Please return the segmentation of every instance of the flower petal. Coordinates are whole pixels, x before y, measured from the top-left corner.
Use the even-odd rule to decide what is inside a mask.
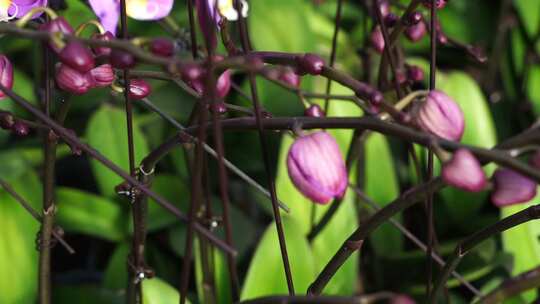
[[[127,6],[127,13],[129,17],[139,20],[156,20],[161,19],[167,16],[171,11],[175,0],[127,0],[126,4]]]
[[[47,0],[13,0],[12,2],[11,0],[11,5],[9,8],[9,12],[8,10],[10,16],[14,15],[17,17],[15,18],[20,18],[27,14],[30,10],[36,7],[43,7],[47,6]],[[32,18],[37,18],[43,14],[41,12],[33,15]]]
[[[99,19],[105,30],[110,32],[115,35],[120,15],[120,4],[119,0],[89,0],[90,5],[92,9],[96,15]]]

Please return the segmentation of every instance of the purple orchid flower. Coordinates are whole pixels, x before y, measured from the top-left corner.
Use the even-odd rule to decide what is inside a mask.
[[[20,18],[27,14],[31,10],[36,7],[42,7],[47,6],[47,0],[0,0],[0,21],[8,21],[15,18]],[[34,15],[33,18],[39,17],[43,13],[39,12]]]
[[[174,2],[174,0],[126,0],[126,11],[128,16],[137,20],[156,20],[164,18],[171,12]],[[105,30],[115,34],[120,15],[120,0],[90,0],[89,2],[91,7],[99,19]]]

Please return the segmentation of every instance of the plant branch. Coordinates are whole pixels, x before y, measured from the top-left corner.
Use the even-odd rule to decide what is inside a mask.
[[[15,93],[11,90],[0,84],[0,89],[16,103],[52,129],[56,134],[66,141],[75,145],[109,169],[121,177],[134,187],[138,188],[142,192],[152,198],[162,207],[184,222],[188,220],[185,214],[180,211],[171,203],[145,186],[108,159],[96,150],[83,142],[76,136],[72,134],[52,119],[48,117],[19,95]],[[226,252],[236,253],[236,250],[225,243],[200,224],[196,223],[195,229],[210,240],[216,247]]]
[[[16,192],[14,188],[4,180],[0,178],[0,186],[18,202],[35,220],[41,223],[42,221],[42,216],[35,210],[32,207],[20,194]],[[66,250],[70,254],[74,254],[75,250],[64,240],[62,235],[63,229],[57,225],[52,231],[53,236]]]
[[[468,237],[457,245],[453,254],[442,271],[439,275],[435,283],[434,288],[430,296],[430,303],[436,303],[437,298],[441,288],[445,285],[450,273],[455,270],[459,263],[468,252],[488,238],[524,223],[540,218],[540,205],[534,205],[501,220],[479,231]]]

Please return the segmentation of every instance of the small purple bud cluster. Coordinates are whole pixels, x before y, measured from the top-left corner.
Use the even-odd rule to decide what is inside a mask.
[[[189,64],[181,67],[181,74],[182,80],[198,93],[202,96],[204,93],[206,77],[206,70],[202,67],[198,65],[193,64]],[[231,71],[226,69],[218,78],[216,84],[216,94],[218,98],[222,99],[227,96],[230,90],[231,86]],[[217,62],[223,60],[223,56],[216,56],[212,59]]]
[[[62,45],[54,40],[49,43],[50,48],[56,53],[60,61],[57,65],[55,79],[59,88],[65,91],[73,94],[80,95],[87,93],[90,89],[110,86],[116,80],[114,69],[128,69],[136,66],[136,60],[133,55],[124,51],[116,49],[113,50],[107,47],[97,46],[91,49],[77,41],[71,41],[64,45]],[[40,26],[40,29],[52,33],[59,33],[72,36],[75,32],[69,23],[62,17],[58,17]],[[174,55],[174,44],[167,39],[161,38],[156,38],[149,42],[149,50],[157,56],[168,57]],[[134,79],[130,81],[129,96],[134,99],[140,99],[146,97],[151,91],[150,85],[145,81],[141,79]],[[116,38],[112,33],[107,31],[101,34],[93,34],[91,38],[106,41],[110,41]],[[101,62],[108,60],[109,63],[103,63],[96,66],[96,58]]]
[[[30,126],[28,124],[21,120],[16,119],[11,113],[5,112],[0,112],[0,128],[6,130],[10,131],[14,134],[18,136],[23,137],[29,134],[30,130]]]

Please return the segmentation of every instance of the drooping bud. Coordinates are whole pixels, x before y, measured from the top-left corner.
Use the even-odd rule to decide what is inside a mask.
[[[483,190],[486,185],[486,177],[479,162],[473,154],[468,149],[460,149],[455,152],[450,160],[443,165],[442,170],[442,177],[445,182],[450,185],[463,190],[473,192],[478,192]]]
[[[325,116],[325,112],[324,111],[320,106],[316,104],[312,104],[304,111],[304,115],[308,117],[323,117]]]
[[[412,298],[407,295],[403,294],[399,294],[399,295],[393,297],[391,301],[389,302],[392,304],[414,304],[416,303]]]
[[[111,85],[115,79],[115,75],[111,65],[109,64],[103,64],[90,70],[89,75],[93,81],[93,85],[97,87],[106,87]]]
[[[301,81],[301,77],[297,74],[291,69],[289,68],[284,68],[279,74],[278,79],[283,82],[290,86],[298,88],[300,85]]]
[[[143,79],[131,79],[129,83],[129,97],[132,99],[137,100],[142,99],[148,96],[151,92],[151,88],[150,84]]]
[[[120,69],[128,69],[134,67],[136,63],[136,61],[135,57],[131,54],[127,52],[117,49],[113,49],[110,54],[110,63],[111,63],[113,67]]]
[[[0,84],[5,87],[11,90],[13,87],[14,80],[13,71],[13,67],[7,56],[0,54]],[[5,99],[6,95],[1,89],[0,92],[0,100]]]
[[[453,101],[449,96],[442,92],[437,90],[432,90],[428,95],[425,102],[419,105],[415,114],[415,123],[423,130],[447,140],[459,141],[463,135],[465,123],[463,113],[458,104]]]
[[[217,34],[216,36],[217,27],[221,20],[221,17],[217,9],[217,0],[196,0],[196,9],[198,18],[199,26],[203,35],[208,48],[212,50],[216,49],[217,43]]]
[[[174,53],[174,44],[170,39],[164,38],[154,38],[150,43],[150,52],[154,54],[155,55],[163,57],[171,57]]]
[[[5,130],[11,130],[15,122],[14,116],[7,112],[0,112],[0,128],[1,128]]]
[[[370,37],[370,41],[373,48],[379,53],[383,53],[385,47],[385,43],[382,31],[380,27],[381,26],[376,26],[371,33]]]
[[[318,55],[310,53],[307,53],[300,57],[297,57],[298,71],[301,75],[305,74],[316,75],[320,75],[325,65],[325,61]]]
[[[102,34],[96,33],[91,36],[91,38],[100,40],[105,41],[110,41],[114,39],[116,37],[110,32],[108,31]],[[111,49],[107,47],[97,46],[95,46],[91,49],[93,49],[95,55],[98,56],[106,56],[110,55],[111,51]]]
[[[40,30],[49,32],[50,33],[54,33],[59,32],[63,34],[70,35],[74,35],[75,31],[65,18],[60,16],[54,19],[53,19],[46,23],[42,24],[39,28]],[[57,54],[61,52],[63,46],[61,46],[51,41],[49,45]]]
[[[289,176],[296,187],[302,194],[316,203],[325,204],[329,202],[334,198],[339,198],[343,197],[347,189],[348,179],[344,160],[337,143],[331,135],[324,131],[319,131],[297,138],[290,148],[287,158],[287,165]]]
[[[30,128],[25,122],[17,120],[13,125],[11,129],[14,134],[22,137],[28,135],[30,131]]]
[[[223,72],[217,80],[216,87],[216,91],[217,95],[219,98],[223,98],[229,93],[231,86],[231,74],[230,70],[225,70],[227,71]]]
[[[416,66],[407,66],[407,78],[412,82],[420,82],[424,80],[424,73],[422,69],[420,67]]]
[[[495,171],[492,178],[494,183],[494,190],[491,195],[491,199],[494,205],[498,207],[502,207],[515,204],[526,202],[532,199],[536,194],[537,188],[537,184],[532,180],[512,170],[504,168],[500,168]]]
[[[435,0],[435,5],[436,9],[442,9],[447,4],[447,0]],[[432,7],[432,0],[423,0],[422,3],[425,7],[430,8]]]
[[[420,40],[426,35],[427,31],[427,30],[426,26],[424,22],[419,22],[415,24],[407,27],[405,31],[405,34],[408,39],[413,42],[416,42]]]
[[[86,93],[93,86],[93,82],[89,75],[81,73],[65,64],[60,64],[57,68],[55,80],[59,88],[63,90],[73,94],[80,95]]]
[[[61,62],[82,73],[88,72],[90,70],[95,67],[95,63],[93,55],[89,48],[79,42],[75,41],[71,41],[64,47],[58,55]]]

